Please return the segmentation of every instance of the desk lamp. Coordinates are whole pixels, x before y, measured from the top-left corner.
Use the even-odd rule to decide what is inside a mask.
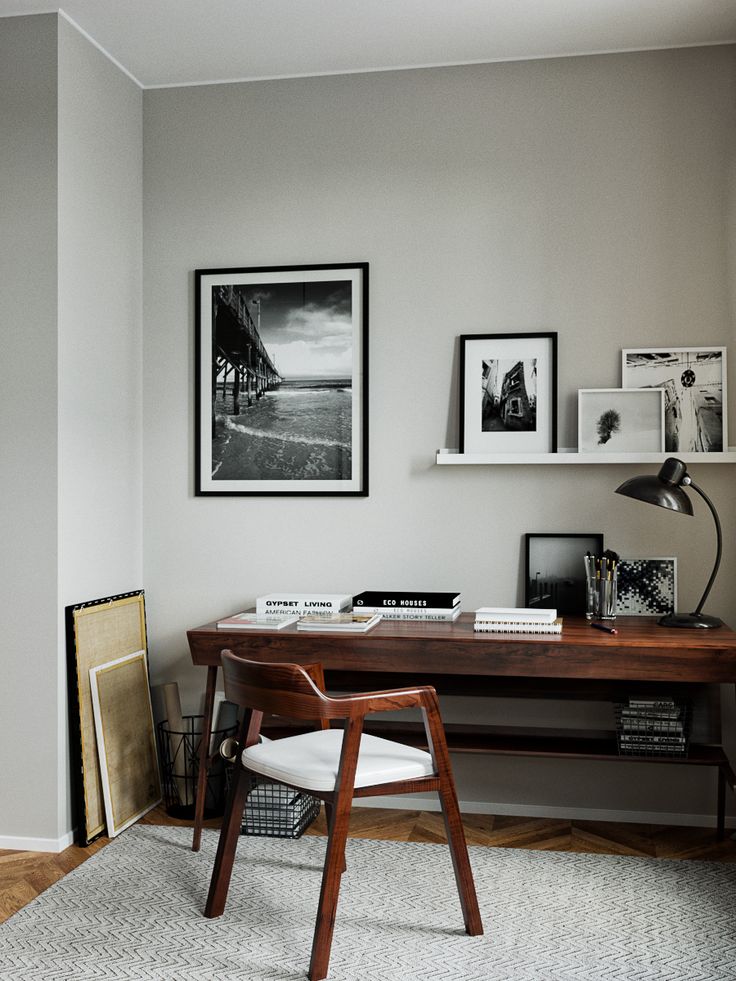
[[[687,614],[676,613],[663,616],[659,621],[660,625],[671,627],[698,628],[714,628],[722,626],[722,620],[701,612],[716,577],[722,555],[722,535],[720,522],[714,505],[705,493],[691,479],[683,462],[671,457],[666,459],[657,475],[638,476],[627,480],[616,489],[616,493],[677,512],[693,516],[692,502],[683,488],[690,487],[702,497],[711,511],[716,526],[717,546],[715,563],[704,592],[694,612]]]

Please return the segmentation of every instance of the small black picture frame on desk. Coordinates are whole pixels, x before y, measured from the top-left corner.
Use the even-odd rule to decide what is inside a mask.
[[[586,552],[600,556],[604,549],[603,533],[526,533],[525,538],[525,608],[555,608],[559,615],[585,615],[585,566],[583,560]]]

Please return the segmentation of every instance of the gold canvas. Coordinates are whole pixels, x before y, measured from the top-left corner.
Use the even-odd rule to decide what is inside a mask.
[[[90,678],[108,836],[113,837],[161,801],[161,793],[145,651],[140,651],[91,670]]]
[[[74,662],[80,743],[81,793],[83,810],[78,819],[81,841],[86,844],[105,830],[105,816],[90,688],[90,669],[131,653],[146,649],[145,607],[143,592],[132,594],[71,608],[74,648]]]

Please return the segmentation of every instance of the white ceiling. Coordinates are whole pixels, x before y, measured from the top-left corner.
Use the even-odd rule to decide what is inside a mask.
[[[70,19],[145,87],[378,70],[723,43],[736,41],[736,0],[67,0],[60,6]],[[57,11],[60,7],[46,0],[0,0],[0,16]]]

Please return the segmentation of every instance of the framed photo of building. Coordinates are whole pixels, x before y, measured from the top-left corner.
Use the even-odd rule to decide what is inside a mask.
[[[664,389],[636,389],[583,389],[578,391],[578,451],[591,453],[660,452],[664,451]]]
[[[622,558],[618,563],[617,602],[617,613],[621,615],[640,616],[661,616],[674,614],[677,609],[677,557],[651,558]]]
[[[461,335],[460,340],[460,429],[459,448],[461,453],[551,453],[557,450],[557,333],[552,333]]]
[[[665,452],[719,452],[727,450],[726,347],[704,347],[627,349],[622,350],[622,387],[627,388],[664,388]]]
[[[559,614],[584,615],[586,606],[586,582],[584,558],[587,552],[598,557],[603,554],[603,533],[526,533],[525,538],[525,607],[555,608]]]
[[[368,495],[368,263],[195,270],[196,345],[195,370],[195,495]]]

